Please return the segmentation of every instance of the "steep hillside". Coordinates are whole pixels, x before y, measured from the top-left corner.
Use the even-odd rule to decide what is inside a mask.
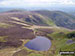
[[[27,11],[23,11],[14,10],[10,11],[4,13],[0,13],[0,21],[1,19],[0,23],[1,21],[4,22],[8,22],[13,21],[20,22],[18,21],[30,24],[41,25],[49,26],[50,24],[50,26],[55,25],[53,21],[47,17],[40,15],[40,14]],[[14,18],[15,18],[15,19],[14,20]]]
[[[64,12],[58,11],[43,11],[39,10],[41,11],[35,11],[35,12],[43,15],[49,17],[52,21],[53,19],[53,23],[54,21],[56,25],[59,26],[71,29],[75,29],[75,16],[73,16]]]
[[[2,22],[13,23],[11,24],[16,23],[14,24],[24,23],[32,25],[36,25],[49,26],[55,26],[56,25],[60,27],[63,27],[71,29],[75,29],[75,16],[68,14],[64,12],[58,11],[42,11],[44,10],[36,11],[31,11],[17,10],[10,10],[12,11],[3,12],[5,13],[0,13],[0,20],[1,18],[0,22]]]

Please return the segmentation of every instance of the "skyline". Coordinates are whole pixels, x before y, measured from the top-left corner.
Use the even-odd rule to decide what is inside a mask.
[[[26,8],[35,7],[62,7],[60,6],[67,7],[74,7],[75,5],[75,0],[58,0],[60,1],[56,0],[29,0],[31,1],[27,0],[0,0],[0,7],[10,7],[8,8],[12,7],[16,8],[15,7],[21,8],[26,7]]]

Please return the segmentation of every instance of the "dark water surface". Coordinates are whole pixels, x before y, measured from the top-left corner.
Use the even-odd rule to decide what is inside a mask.
[[[47,38],[43,36],[37,36],[36,38],[30,41],[24,45],[26,47],[33,50],[41,51],[45,51],[49,50],[49,49],[51,46],[51,41]]]

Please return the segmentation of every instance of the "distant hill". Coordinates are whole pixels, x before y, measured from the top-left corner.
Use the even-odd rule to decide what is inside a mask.
[[[0,12],[5,12],[11,10],[10,8],[0,8]]]
[[[24,9],[13,9],[6,11],[7,12],[23,12],[27,10]]]
[[[75,29],[75,16],[69,14],[64,12],[58,11],[49,11],[43,10],[35,11],[31,11],[17,10],[12,10],[2,13],[0,13],[0,22],[3,21],[1,22],[5,22],[9,23],[7,22],[15,23],[19,24],[20,23],[24,23],[33,25],[37,25],[48,26],[56,26],[63,27],[71,29]],[[16,22],[14,22],[14,21],[15,21]]]
[[[44,16],[38,13],[34,13],[29,11],[15,10],[10,10],[12,11],[8,11],[4,13],[0,13],[0,20],[4,22],[7,22],[14,21],[14,20],[18,21],[19,20],[21,20],[25,22],[23,23],[35,24],[33,25],[38,25],[51,26],[55,25],[53,21],[47,17]],[[15,19],[13,19],[12,20],[12,16],[13,18],[17,18]],[[16,19],[19,19],[17,20],[16,20]],[[6,21],[6,20],[7,20],[8,21]]]
[[[75,12],[73,11],[74,12],[70,12],[68,13],[72,15],[75,16]]]
[[[48,17],[52,20],[53,20],[53,23],[54,21],[56,25],[59,26],[71,29],[75,29],[75,16],[69,14],[64,12],[58,11],[44,11],[40,10],[42,11],[35,11],[35,12]]]

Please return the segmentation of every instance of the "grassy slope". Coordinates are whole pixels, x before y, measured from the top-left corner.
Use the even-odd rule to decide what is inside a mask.
[[[34,11],[36,12],[43,15],[49,17],[52,21],[53,19],[53,23],[54,21],[56,25],[59,26],[71,29],[74,29],[75,28],[74,24],[75,20],[75,16],[69,14],[64,12],[58,11]]]
[[[40,14],[36,14],[41,18],[42,18],[44,23],[49,25],[50,26],[54,26],[55,24],[51,19],[47,17]]]
[[[8,24],[0,22],[0,27],[6,28],[14,26],[9,24]]]
[[[66,41],[69,40],[66,35],[66,34],[70,32],[68,31],[65,32],[64,30],[64,34],[59,34],[59,30],[57,33],[57,31],[51,34],[49,34],[47,35],[53,37],[54,41],[53,39],[52,44],[56,47],[56,51],[55,49],[56,53],[55,56],[60,55],[58,56],[62,56],[57,53],[61,50],[60,49],[63,51],[74,51],[75,50],[74,46],[75,48],[75,44],[66,44]],[[69,55],[67,56],[71,56],[73,55]],[[66,55],[61,55],[64,56]],[[61,31],[61,30],[60,29],[60,31]]]

